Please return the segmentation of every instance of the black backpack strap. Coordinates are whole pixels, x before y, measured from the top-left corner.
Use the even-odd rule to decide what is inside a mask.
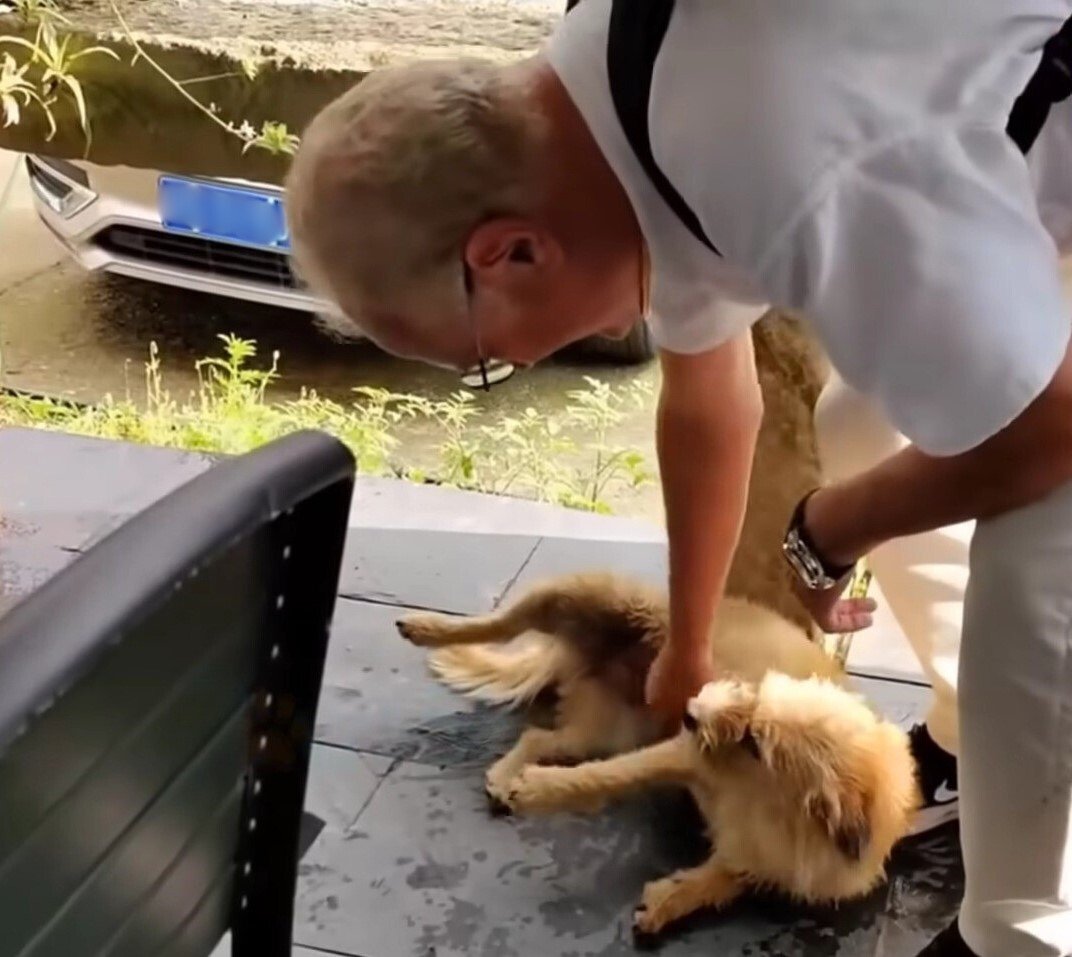
[[[639,162],[666,203],[696,238],[717,255],[721,255],[705,233],[698,218],[656,163],[651,147],[648,114],[654,66],[674,9],[674,0],[612,0],[607,55],[608,74],[612,98],[620,124]]]
[[[1041,60],[1035,72],[1013,106],[1006,131],[1025,155],[1034,144],[1046,121],[1052,106],[1065,100],[1072,96],[1072,18],[1070,18],[1044,46]]]

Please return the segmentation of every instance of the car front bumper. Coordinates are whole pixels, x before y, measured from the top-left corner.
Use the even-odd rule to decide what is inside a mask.
[[[159,174],[149,171],[59,163],[30,155],[26,160],[37,213],[46,227],[83,268],[210,294],[311,313],[328,313],[331,306],[304,291],[291,272],[288,255],[172,233],[164,229],[156,206],[156,182]]]

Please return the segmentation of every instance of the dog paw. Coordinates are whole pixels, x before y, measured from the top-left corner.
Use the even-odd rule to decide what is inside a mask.
[[[633,938],[636,945],[643,948],[649,948],[655,945],[666,926],[668,921],[667,914],[671,900],[679,891],[679,882],[673,878],[667,878],[646,884],[640,902],[634,911],[633,920]]]
[[[442,644],[442,639],[450,620],[444,616],[431,613],[415,613],[406,616],[396,621],[396,627],[400,635],[406,640],[418,647],[436,647]]]
[[[493,817],[499,817],[510,816],[513,812],[513,808],[509,802],[511,786],[510,780],[503,775],[496,773],[496,768],[491,768],[485,777],[485,793],[488,803],[489,811]]]
[[[533,813],[553,809],[553,800],[548,792],[546,772],[554,769],[537,766],[528,767],[522,771],[511,781],[504,797],[505,804],[511,812],[522,813]]]
[[[632,936],[634,947],[639,950],[647,951],[657,949],[661,941],[661,937],[659,931],[649,929],[649,922],[645,905],[641,904],[634,910],[632,925]]]
[[[542,814],[560,811],[594,813],[602,810],[606,802],[600,795],[578,785],[575,769],[565,768],[558,766],[528,766],[514,778],[510,785],[506,803],[513,812],[527,814]]]
[[[637,950],[648,951],[657,949],[661,941],[661,936],[659,932],[650,929],[646,906],[642,901],[634,911],[632,921],[632,938],[634,946]]]

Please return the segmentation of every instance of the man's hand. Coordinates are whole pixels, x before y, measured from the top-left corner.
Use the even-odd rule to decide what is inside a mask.
[[[798,599],[824,633],[831,634],[854,632],[872,626],[873,614],[877,606],[875,600],[865,597],[843,597],[845,590],[852,580],[853,574],[850,570],[836,585],[829,589],[820,591],[808,589],[797,577],[793,577],[793,588]],[[804,507],[803,522],[811,537],[815,540],[815,525],[820,524],[819,540],[825,543],[824,533],[825,529],[824,517],[830,515],[831,502],[836,508],[836,494],[830,497],[828,489],[820,489],[809,496]],[[823,550],[825,557],[839,566],[855,564],[863,554],[848,552],[830,552]]]
[[[836,586],[824,591],[814,591],[806,588],[794,577],[794,591],[801,603],[822,631],[829,634],[854,632],[870,627],[873,623],[873,614],[877,606],[876,602],[870,598],[843,597],[846,588],[851,580],[851,573],[841,580]]]
[[[682,650],[667,642],[663,647],[648,672],[646,694],[648,704],[665,722],[667,731],[671,733],[676,731],[685,713],[687,703],[715,675],[707,645],[697,652],[687,648]]]

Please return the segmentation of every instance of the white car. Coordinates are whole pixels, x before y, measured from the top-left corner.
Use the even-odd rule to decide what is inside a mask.
[[[109,167],[28,154],[26,162],[37,211],[45,225],[84,268],[309,313],[326,313],[330,306],[310,295],[291,272],[282,189],[244,180],[188,177],[126,167]],[[654,353],[647,325],[639,320],[633,332],[624,340],[595,339],[596,351],[606,358],[625,363],[647,361]]]

